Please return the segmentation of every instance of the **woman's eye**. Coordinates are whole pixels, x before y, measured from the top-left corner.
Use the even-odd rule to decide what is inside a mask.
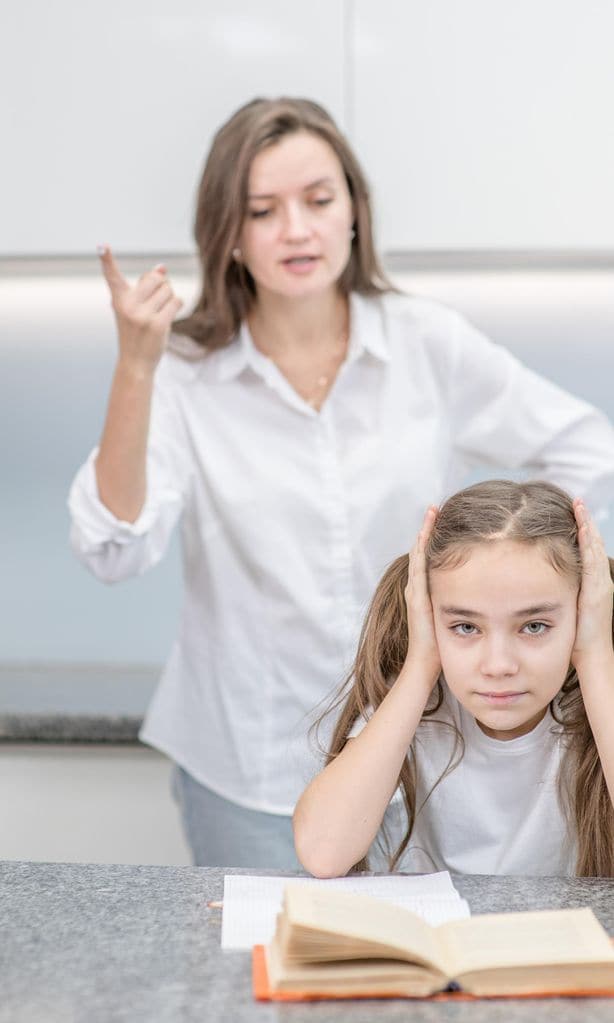
[[[249,210],[249,216],[253,219],[266,217],[271,211],[270,209],[262,209],[258,210]]]
[[[477,630],[475,626],[469,623],[460,623],[452,627],[452,631],[457,635],[466,636],[474,635]]]
[[[320,198],[312,200],[315,206],[325,206],[331,203],[333,198],[328,197],[326,198]]]
[[[523,631],[525,631],[527,635],[535,636],[543,634],[544,632],[548,630],[549,626],[542,622],[529,622],[523,627]]]

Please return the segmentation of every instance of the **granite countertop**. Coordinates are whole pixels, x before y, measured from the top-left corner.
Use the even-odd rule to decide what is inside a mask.
[[[0,742],[107,743],[137,743],[139,730],[146,707],[152,695],[161,671],[160,666],[64,664],[0,665]]]
[[[257,1004],[251,996],[251,954],[220,949],[221,910],[208,907],[208,901],[222,898],[224,870],[212,868],[51,864],[0,862],[0,953],[2,984],[0,1023],[114,1023],[118,1021],[141,1023],[317,1023],[395,1021],[478,1023],[556,1020],[560,1023],[597,1023],[612,1019],[614,1002],[607,999],[559,999],[461,1003],[408,1002],[404,1000],[298,1004]],[[590,904],[606,928],[614,934],[614,881],[594,879],[482,877],[458,877],[453,879],[462,896],[468,899],[472,912],[571,907]]]

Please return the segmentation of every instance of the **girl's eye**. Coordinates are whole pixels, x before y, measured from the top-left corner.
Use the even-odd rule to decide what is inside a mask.
[[[549,629],[549,626],[542,622],[529,622],[523,627],[523,631],[525,631],[527,635],[536,636],[541,635]]]
[[[475,626],[469,623],[460,623],[453,626],[452,631],[456,634],[462,636],[470,636],[475,634],[477,630]]]
[[[250,218],[254,219],[259,218],[265,217],[272,211],[269,209],[261,209],[259,210],[250,210],[249,213]]]
[[[333,198],[328,197],[326,198],[320,198],[312,200],[314,205],[321,206],[325,206],[331,203]]]

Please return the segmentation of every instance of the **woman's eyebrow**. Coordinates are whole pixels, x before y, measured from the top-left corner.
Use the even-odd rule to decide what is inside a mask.
[[[304,186],[303,191],[308,191],[320,186],[325,185],[333,186],[334,182],[330,177],[322,177]],[[272,199],[276,197],[275,193],[268,194],[248,194],[248,199],[253,200],[259,200]]]
[[[544,602],[539,604],[533,605],[513,612],[513,617],[526,617],[555,612],[561,609],[561,603],[553,602]],[[440,609],[443,614],[453,616],[472,618],[484,618],[485,615],[475,610],[453,606],[442,606]]]

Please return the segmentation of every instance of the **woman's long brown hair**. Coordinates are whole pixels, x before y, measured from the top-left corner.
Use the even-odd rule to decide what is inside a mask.
[[[557,570],[580,582],[581,564],[572,500],[559,488],[545,482],[517,483],[501,479],[473,485],[451,497],[440,509],[426,552],[429,569],[442,568],[463,563],[473,545],[505,539],[539,546]],[[550,708],[562,731],[563,752],[559,782],[560,801],[576,840],[577,856],[576,875],[614,877],[614,811],[586,712],[576,671],[571,665],[560,691]],[[407,554],[392,562],[378,585],[362,629],[356,660],[329,712],[341,708],[326,761],[334,759],[344,747],[351,728],[370,706],[375,711],[400,673],[405,660],[409,641],[405,596],[408,562]],[[394,870],[409,843],[417,811],[416,802],[416,767],[414,750],[410,750],[398,777],[407,816],[407,829],[396,849],[388,847],[389,869]],[[439,678],[423,718],[432,719],[444,700],[443,678]],[[462,737],[458,731],[447,769],[437,783],[457,765],[463,754]],[[369,864],[364,860],[354,869],[362,869]],[[610,571],[614,581],[614,561],[610,560]]]
[[[248,178],[251,164],[257,153],[292,133],[309,132],[328,143],[341,163],[352,201],[354,218],[354,234],[350,259],[338,283],[339,290],[346,295],[353,291],[369,295],[394,290],[381,269],[374,247],[369,193],[363,172],[350,146],[326,110],[318,104],[306,99],[282,97],[278,99],[256,99],[237,110],[215,135],[198,191],[194,234],[200,257],[202,276],[201,293],[191,314],[174,322],[173,332],[191,337],[207,349],[223,347],[231,341],[254,303],[256,292],[254,281],[246,267],[232,257],[233,250],[238,244],[247,208]]]

